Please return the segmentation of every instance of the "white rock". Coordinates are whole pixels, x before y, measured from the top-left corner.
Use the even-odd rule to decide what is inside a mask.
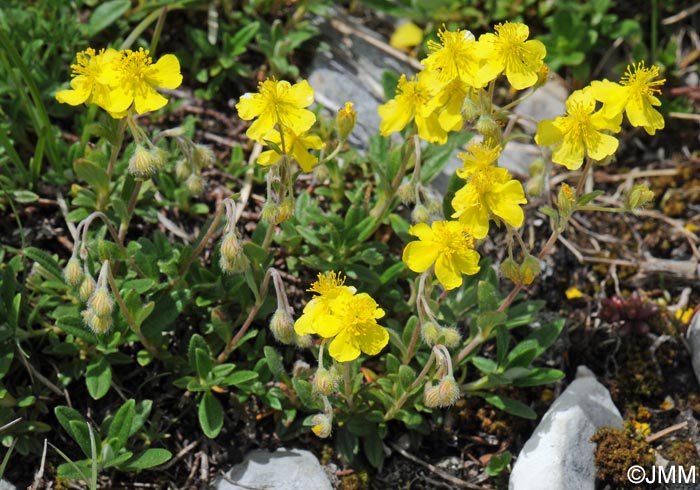
[[[241,485],[232,484],[224,479],[219,480],[213,488],[215,490],[244,490],[252,488],[263,488],[269,490],[332,490],[331,484],[321,465],[313,454],[308,451],[295,449],[289,450],[279,449],[273,453],[262,450],[256,450],[247,454],[243,462],[233,467],[227,474],[228,479]]]
[[[579,366],[577,373],[577,377],[552,405],[523,448],[513,468],[509,484],[509,490],[595,490],[595,473],[594,458],[595,444],[590,441],[591,437],[599,428],[607,426],[621,428],[622,419],[618,410],[613,403],[607,389],[596,380],[592,372],[584,366]]]
[[[700,312],[696,312],[691,319],[687,332],[687,338],[692,358],[692,364],[695,375],[700,384]]]
[[[4,480],[0,480],[0,490],[16,490],[16,487],[10,483],[6,480],[2,479]]]

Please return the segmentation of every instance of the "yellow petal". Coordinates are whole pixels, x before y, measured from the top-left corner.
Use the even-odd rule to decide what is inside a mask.
[[[585,151],[584,145],[582,141],[571,138],[564,137],[564,139],[554,150],[552,156],[552,161],[565,166],[570,170],[574,170],[579,168],[583,162]]]
[[[238,103],[235,106],[239,117],[244,120],[250,120],[258,116],[265,110],[266,104],[262,97],[259,94],[247,93],[241,96]]]
[[[318,157],[314,155],[309,153],[307,148],[298,142],[297,141],[292,150],[292,154],[294,158],[304,172],[310,172],[317,163],[318,165]]]
[[[358,343],[361,351],[369,355],[377,355],[388,343],[389,339],[389,335],[386,329],[375,323],[376,324],[368,324],[363,327],[361,333],[358,338]]]
[[[152,88],[149,88],[144,91],[136,94],[134,98],[134,104],[136,112],[139,114],[160,109],[167,104],[168,100]]]
[[[395,98],[378,107],[378,113],[382,120],[379,127],[380,131],[383,136],[389,136],[391,133],[400,131],[406,127],[413,117],[413,111],[411,107],[406,104],[400,104]]]
[[[316,120],[316,117],[314,113],[306,109],[297,109],[287,108],[284,110],[278,110],[279,119],[282,126],[296,134],[301,134],[307,131],[312,127]]]
[[[440,255],[437,259],[435,267],[435,273],[438,280],[446,290],[450,290],[461,286],[463,281],[461,276],[461,272],[457,270],[454,263],[447,259],[445,255]]]
[[[345,328],[345,325],[340,318],[331,314],[327,314],[319,317],[315,324],[315,332],[322,337],[327,338],[334,337]]]
[[[453,256],[454,265],[462,274],[473,275],[479,272],[480,268],[479,263],[480,257],[479,253],[473,250],[464,250],[461,254]]]
[[[423,272],[429,268],[435,261],[438,256],[436,245],[430,242],[414,241],[406,245],[404,249],[402,259],[413,272]]]
[[[423,241],[428,241],[432,240],[433,236],[433,231],[429,225],[425,223],[419,223],[414,225],[409,228],[409,234],[418,238]]]
[[[68,104],[74,106],[80,105],[86,101],[90,95],[90,90],[88,85],[84,83],[79,89],[69,90],[61,90],[56,93],[56,98],[58,102]]]
[[[155,86],[164,88],[173,89],[179,87],[182,82],[182,76],[180,72],[180,66],[178,58],[171,54],[166,54],[157,61],[150,69],[149,77],[155,82]]]
[[[522,185],[518,180],[511,180],[501,185],[497,193],[493,193],[489,195],[488,205],[494,215],[499,217],[512,226],[517,228],[523,225],[524,213],[520,205],[527,202],[524,196]]]
[[[580,298],[584,296],[582,292],[577,288],[574,286],[568,288],[565,292],[566,298],[569,300]]]
[[[420,45],[423,39],[423,33],[422,29],[412,22],[406,22],[397,28],[391,36],[389,44],[393,47],[399,49],[410,48]]]
[[[294,101],[294,104],[300,107],[306,107],[312,104],[314,100],[314,91],[313,89],[306,80],[302,80],[302,81],[298,83],[291,86],[289,94],[290,98]]]
[[[647,133],[651,135],[655,134],[656,130],[663,129],[665,125],[665,121],[660,113],[651,106],[650,102],[639,97],[631,99],[626,107],[626,113],[631,125],[637,127],[644,127]]]
[[[272,130],[276,123],[273,113],[270,111],[265,111],[260,114],[258,119],[253,122],[246,132],[246,135],[251,139],[262,143],[263,138]]]
[[[438,144],[444,144],[447,140],[447,133],[440,124],[436,113],[432,113],[429,117],[424,117],[417,114],[415,116],[415,120],[418,134],[421,139],[428,142]]]
[[[619,141],[613,136],[597,132],[593,132],[585,141],[586,146],[589,156],[595,160],[602,160],[607,157],[613,155],[619,146]]]
[[[275,150],[268,150],[261,153],[256,161],[259,164],[263,166],[270,166],[275,164],[279,161],[280,157]]]
[[[360,356],[360,348],[355,344],[354,339],[346,331],[342,331],[334,338],[329,347],[329,353],[337,362],[349,362]]]
[[[535,138],[536,143],[540,145],[547,146],[558,143],[563,138],[563,134],[551,120],[543,120],[539,122]]]

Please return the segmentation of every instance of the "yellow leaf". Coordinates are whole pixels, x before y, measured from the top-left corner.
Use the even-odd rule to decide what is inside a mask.
[[[390,45],[395,48],[400,49],[405,49],[414,47],[420,44],[423,39],[423,30],[415,24],[409,21],[398,27],[390,38]]]
[[[565,293],[567,299],[570,300],[576,299],[578,298],[582,298],[584,295],[577,287],[573,286],[569,288],[568,288]]]

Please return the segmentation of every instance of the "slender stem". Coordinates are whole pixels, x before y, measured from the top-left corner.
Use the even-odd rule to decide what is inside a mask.
[[[425,303],[425,284],[428,278],[431,275],[432,267],[426,271],[422,273],[419,279],[417,295],[416,296],[416,307],[418,314],[418,321],[411,338],[405,355],[403,359],[403,363],[406,364],[412,359],[422,327],[422,320],[424,315],[431,317],[433,312],[425,311],[428,307]]]
[[[107,273],[107,277],[110,287],[130,329],[135,333],[146,350],[155,358],[161,358],[158,349],[145,337],[140,328],[140,327],[135,324],[134,320],[126,306],[115,281],[111,271],[111,267],[108,267]]]
[[[409,343],[406,353],[403,358],[402,361],[403,364],[408,364],[413,356],[422,327],[422,322],[420,318],[419,318]]]
[[[393,419],[397,411],[401,409],[410,395],[420,384],[426,376],[436,358],[435,351],[432,351],[429,359],[426,363],[422,370],[411,385],[403,393],[390,409],[387,412],[384,417],[385,422]]]
[[[476,348],[480,345],[486,340],[481,334],[482,333],[478,333],[458,354],[453,360],[453,364],[457,365],[465,358]],[[512,290],[517,293],[518,289],[517,287]]]
[[[352,378],[350,369],[353,362],[344,362],[343,365],[344,392],[344,395],[349,409],[353,409],[354,407],[352,388]]]
[[[588,157],[585,164],[584,168],[579,178],[576,188],[576,197],[580,197],[583,191],[584,185],[591,167],[592,167],[593,161],[590,157]]]
[[[259,290],[258,298],[251,309],[244,323],[236,334],[227,344],[223,350],[216,359],[216,363],[219,364],[225,361],[237,346],[239,341],[247,331],[251,325],[261,307],[264,302],[273,268],[269,268],[265,275]]]
[[[130,222],[133,215],[138,197],[143,184],[143,180],[138,180],[131,195],[128,206],[126,219],[121,223],[119,233],[119,237],[120,241],[123,241],[127,234]]]
[[[95,211],[81,222],[82,232],[82,242],[84,247],[87,243],[87,233],[92,221],[97,218],[100,218],[106,226],[110,234],[124,256],[135,271],[142,277],[147,277],[144,273],[133,260],[129,255],[123,243],[123,239],[120,239],[118,233],[105,214],[99,211]]]
[[[331,154],[327,156],[320,159],[319,164],[324,164],[330,161],[338,155],[344,146],[345,141],[339,141],[338,144]]]
[[[164,6],[161,10],[160,14],[157,21],[149,48],[149,53],[152,58],[154,56],[163,28],[168,10],[168,6]]]
[[[609,207],[611,208],[600,206],[592,206],[589,205],[585,206],[576,207],[577,211],[593,211],[600,212],[619,213],[626,212],[625,208],[615,207]]]
[[[273,224],[269,224],[264,237],[261,247],[266,250],[268,249],[272,241],[276,227],[277,226]]]
[[[107,169],[108,181],[111,179],[116,161],[123,145],[124,138],[127,121],[128,115],[127,117],[120,119],[118,124],[117,135],[115,142],[111,149],[110,159],[108,165]]]

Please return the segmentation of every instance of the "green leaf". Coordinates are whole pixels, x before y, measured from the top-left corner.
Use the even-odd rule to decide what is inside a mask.
[[[237,386],[252,380],[256,379],[259,375],[255,371],[245,370],[240,370],[231,374],[221,381],[221,385],[228,386],[233,385]]]
[[[510,463],[512,459],[512,455],[509,451],[505,451],[505,452],[499,455],[495,455],[491,457],[488,465],[485,470],[488,475],[492,476],[496,476],[505,470]]]
[[[538,347],[536,342],[530,339],[526,339],[515,346],[507,355],[505,365],[506,368],[517,367],[523,367],[527,368],[538,355]]]
[[[87,33],[88,37],[93,37],[104,29],[108,27],[118,19],[130,8],[131,2],[128,0],[110,0],[99,5],[92,13],[87,25]]]
[[[533,420],[537,417],[536,413],[529,407],[523,403],[510,398],[490,393],[480,393],[474,393],[484,398],[487,402],[493,406],[510,414],[520,417]]]
[[[60,424],[77,444],[78,444],[85,455],[89,458],[91,455],[91,447],[87,423],[80,413],[70,407],[64,406],[59,406],[54,409],[55,415]]]
[[[89,393],[93,399],[97,400],[103,397],[110,389],[112,380],[112,372],[110,364],[105,357],[100,357],[100,358],[91,362],[86,369],[86,383]]]
[[[42,250],[32,247],[28,247],[23,250],[24,255],[40,265],[53,276],[55,280],[63,282],[63,272],[54,258]]]
[[[165,449],[159,448],[150,448],[138,455],[119,467],[123,471],[133,471],[145,469],[160,465],[170,460],[172,456],[171,452]]]
[[[265,359],[268,366],[275,379],[285,383],[290,386],[291,382],[289,376],[283,366],[283,360],[281,356],[273,346],[265,346],[263,350]]]
[[[93,190],[99,194],[103,194],[107,192],[109,184],[109,179],[106,170],[99,166],[98,164],[87,159],[77,159],[74,163],[74,169],[77,176],[89,184]]]
[[[480,312],[492,312],[498,309],[499,296],[495,285],[488,281],[479,281],[478,286],[478,304]]]
[[[195,372],[198,372],[196,353],[198,349],[203,351],[208,352],[208,347],[205,340],[202,336],[198,334],[194,334],[190,339],[188,347],[188,361],[190,369]]]
[[[380,467],[384,459],[383,443],[376,431],[376,426],[375,431],[367,436],[362,438],[362,443],[365,455],[368,461],[373,467],[378,468]]]
[[[130,399],[121,406],[114,416],[110,424],[108,432],[108,439],[114,439],[118,442],[116,446],[113,446],[114,451],[118,453],[126,444],[135,414],[135,399]]]
[[[480,330],[489,334],[492,330],[494,328],[504,323],[508,315],[504,312],[492,311],[482,311],[477,317],[477,325]]]
[[[597,190],[589,193],[587,193],[581,196],[578,200],[577,205],[581,206],[585,206],[597,197],[605,193],[601,190]]]
[[[292,384],[297,395],[304,406],[308,409],[313,410],[321,407],[320,401],[313,391],[312,386],[309,382],[295,377],[292,380]]]
[[[198,415],[200,425],[205,435],[209,438],[213,439],[218,436],[223,426],[223,408],[219,400],[209,391],[204,393],[204,394],[199,404]]]
[[[404,391],[407,390],[416,379],[416,372],[410,366],[406,365],[401,365],[398,372],[400,384]]]
[[[213,365],[213,361],[209,353],[208,349],[204,349],[197,347],[195,350],[195,359],[196,371],[198,375],[201,379],[206,379],[212,371]]]
[[[529,374],[514,380],[512,384],[519,387],[524,387],[535,386],[552,383],[564,378],[564,373],[558,369],[548,368],[531,368]]]
[[[393,99],[396,93],[398,83],[400,75],[392,71],[386,70],[382,73],[381,84],[383,89],[385,100]]]

